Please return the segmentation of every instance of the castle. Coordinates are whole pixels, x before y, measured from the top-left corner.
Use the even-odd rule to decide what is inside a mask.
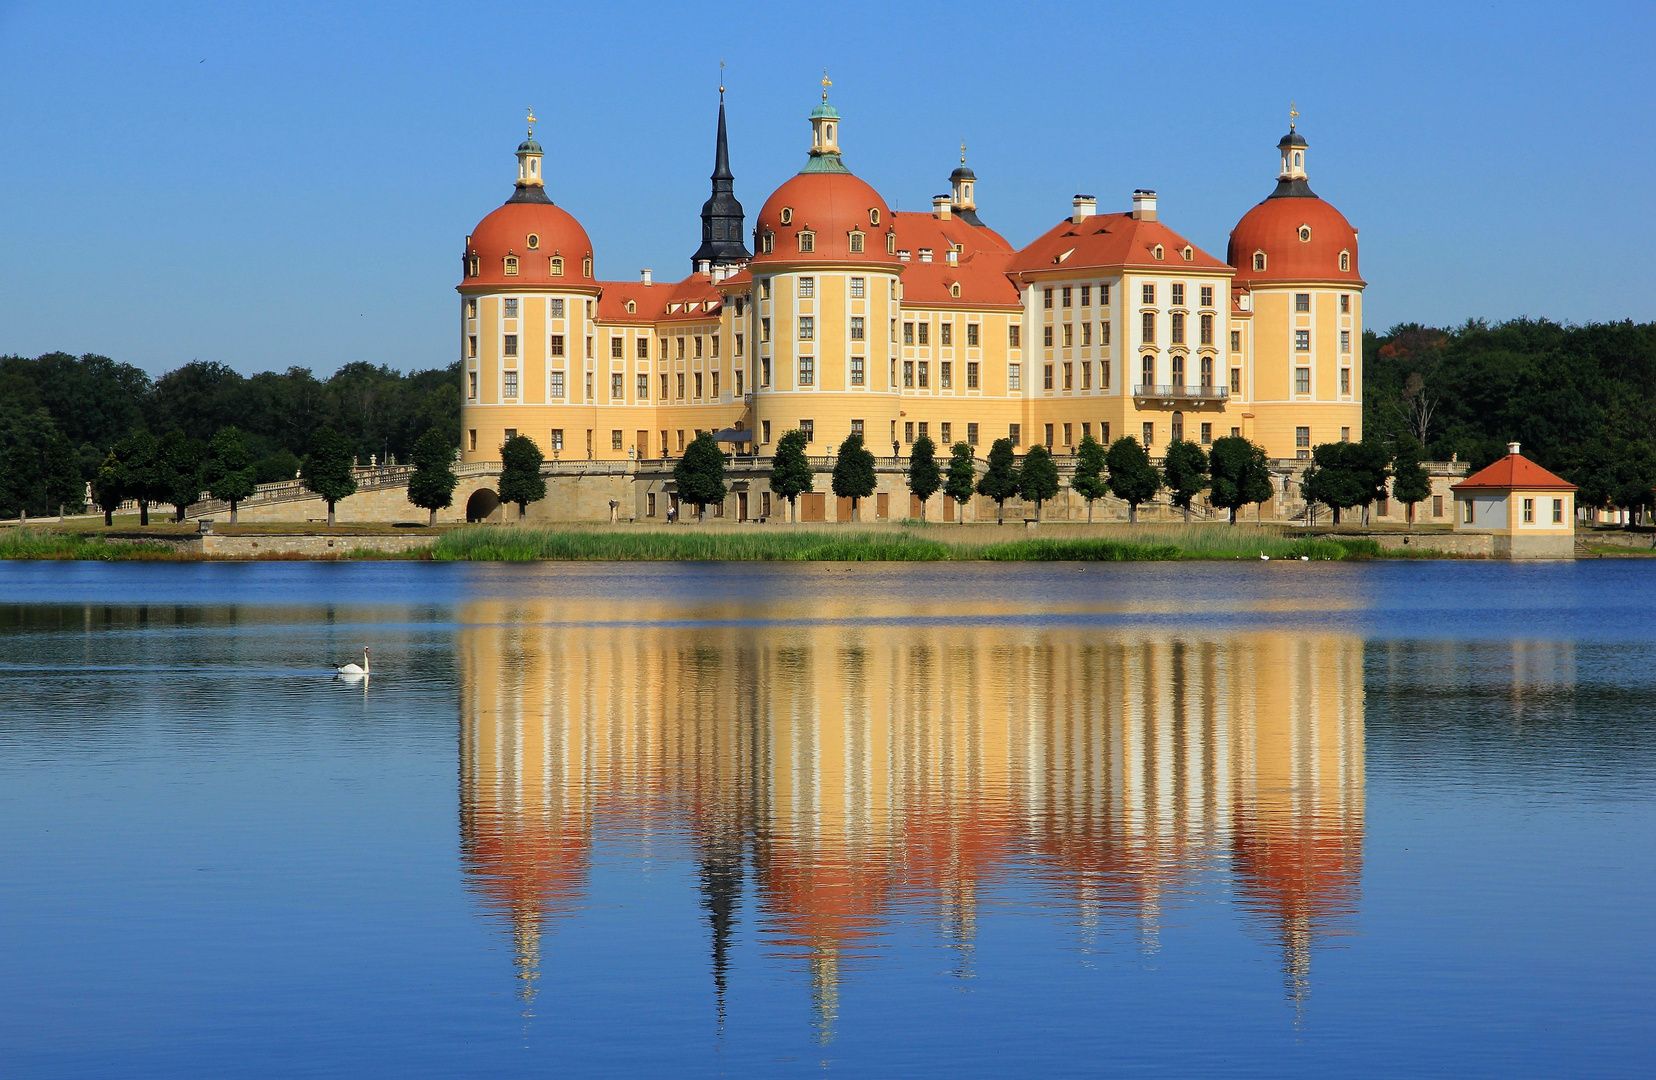
[[[677,282],[599,280],[597,255],[583,226],[548,195],[542,146],[530,134],[517,148],[518,174],[512,196],[466,236],[461,282],[462,464],[485,469],[511,434],[532,437],[548,458],[552,492],[543,516],[588,517],[662,517],[671,498],[670,465],[700,431],[712,431],[761,482],[737,482],[726,513],[742,519],[768,515],[763,465],[784,432],[803,429],[812,455],[830,455],[845,437],[858,432],[888,467],[881,495],[897,494],[907,449],[924,434],[941,448],[965,441],[981,456],[1000,437],[1070,455],[1087,434],[1104,442],[1131,434],[1158,456],[1171,440],[1244,435],[1274,459],[1306,459],[1315,443],[1361,439],[1362,296],[1356,229],[1308,186],[1307,142],[1293,124],[1280,142],[1276,188],[1239,219],[1222,260],[1198,248],[1161,221],[1154,190],[1133,191],[1130,211],[1100,213],[1095,196],[1075,195],[1068,214],[1023,247],[1015,247],[979,217],[974,173],[963,158],[929,212],[897,212],[846,165],[841,152],[841,117],[828,99],[826,78],[804,167],[766,198],[750,230],[734,189],[721,87],[712,185],[690,274]],[[564,462],[588,462],[574,474],[617,478],[583,498],[559,491]],[[491,492],[479,488],[466,508],[471,519],[492,515]],[[819,495],[814,517],[834,519]]]

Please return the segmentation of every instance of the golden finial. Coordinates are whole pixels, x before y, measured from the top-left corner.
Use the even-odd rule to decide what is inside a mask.
[[[722,98],[725,91],[724,78],[725,62],[721,59],[719,63],[720,71],[720,79],[719,92]]]
[[[1295,129],[1297,118],[1299,115],[1295,102],[1291,102],[1290,109],[1290,130],[1292,133]]]
[[[823,88],[822,93],[822,99],[825,104],[828,99],[828,89],[832,84],[831,80],[827,77],[826,67],[823,70],[823,77],[821,84]]]
[[[960,146],[961,156],[960,160],[962,165],[964,165],[966,161],[966,157],[967,147],[964,139]]]
[[[528,133],[531,138],[533,131],[533,127],[536,121],[536,117],[534,116],[532,107],[528,107],[527,112]]]

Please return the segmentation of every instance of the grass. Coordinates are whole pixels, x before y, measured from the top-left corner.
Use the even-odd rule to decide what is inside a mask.
[[[173,544],[155,541],[121,542],[75,532],[63,532],[25,527],[16,527],[0,530],[0,559],[25,560],[170,561],[188,561],[201,557],[183,551]]]

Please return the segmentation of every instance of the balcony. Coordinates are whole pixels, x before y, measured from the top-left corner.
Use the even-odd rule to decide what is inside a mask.
[[[1192,385],[1180,384],[1164,385],[1141,384],[1133,386],[1133,396],[1140,401],[1156,400],[1168,405],[1184,403],[1222,403],[1228,399],[1228,390],[1225,386],[1213,385]]]

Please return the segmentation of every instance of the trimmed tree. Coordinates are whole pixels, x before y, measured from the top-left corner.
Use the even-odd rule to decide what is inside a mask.
[[[1406,505],[1406,519],[1410,527],[1415,522],[1415,506],[1428,498],[1431,491],[1430,475],[1421,463],[1421,457],[1418,445],[1413,439],[1404,437],[1392,464],[1393,478],[1392,492],[1395,498]]]
[[[1078,450],[1077,466],[1071,481],[1072,489],[1087,501],[1087,524],[1093,523],[1094,502],[1109,493],[1109,486],[1104,474],[1106,462],[1106,449],[1090,433],[1084,435]]]
[[[141,527],[149,525],[149,505],[157,499],[159,487],[157,469],[158,440],[148,432],[138,431],[116,444],[112,452],[119,463],[120,487],[128,498],[132,498],[138,503]]]
[[[354,455],[350,442],[340,432],[328,427],[320,427],[312,434],[306,455],[301,465],[301,477],[304,487],[324,499],[327,505],[329,527],[335,525],[335,510],[337,502],[355,493],[357,486],[353,473]]]
[[[1035,502],[1035,520],[1039,523],[1042,505],[1045,501],[1057,495],[1060,489],[1058,470],[1051,454],[1045,445],[1038,443],[1027,452],[1019,473],[1018,493],[1023,500]]]
[[[925,503],[942,487],[942,474],[935,457],[935,445],[928,435],[922,434],[912,446],[907,476],[907,486],[911,493],[921,501],[921,522],[925,521]]]
[[[977,484],[977,493],[993,499],[997,506],[997,524],[1004,524],[1004,501],[1017,494],[1019,480],[1014,449],[1010,438],[1001,438],[993,442],[988,458],[988,468]]]
[[[1190,523],[1192,499],[1208,487],[1209,456],[1197,444],[1181,439],[1172,442],[1168,447],[1163,464],[1163,470],[1172,503],[1183,510],[1185,522]]]
[[[722,502],[728,492],[725,480],[723,455],[710,432],[704,431],[695,437],[674,469],[674,479],[680,501],[696,507],[699,521],[705,522],[705,508],[709,504]]]
[[[525,516],[528,503],[541,500],[546,496],[546,483],[540,472],[544,456],[532,438],[519,434],[507,439],[500,447],[502,470],[498,485],[498,493],[502,502],[516,502],[519,508],[519,520]]]
[[[833,493],[838,497],[852,499],[852,521],[860,521],[859,501],[873,494],[876,486],[875,462],[874,455],[866,449],[862,434],[851,433],[839,446],[831,480]]]
[[[1238,510],[1244,506],[1269,500],[1274,493],[1265,452],[1262,448],[1239,436],[1228,436],[1215,440],[1209,454],[1210,502],[1215,506],[1229,511],[1231,524],[1236,524]]]
[[[175,521],[183,522],[189,507],[199,502],[205,485],[202,476],[206,455],[206,443],[190,438],[180,429],[173,429],[161,438],[158,445],[157,467],[161,499],[175,508]]]
[[[104,513],[106,527],[112,526],[113,514],[128,496],[122,487],[122,466],[112,450],[104,459],[92,484],[92,492],[95,503]]]
[[[1125,436],[1114,441],[1106,454],[1106,462],[1109,472],[1108,483],[1111,494],[1129,504],[1129,523],[1136,523],[1137,505],[1153,498],[1163,487],[1163,478],[1151,461],[1147,452],[1133,436]]]
[[[434,525],[436,512],[451,506],[458,480],[452,469],[454,446],[439,428],[431,428],[416,441],[411,454],[414,471],[409,478],[407,497],[414,505],[427,509],[429,513],[428,525]]]
[[[957,515],[960,524],[964,524],[964,505],[971,499],[975,489],[975,463],[971,446],[963,441],[953,445],[944,491],[946,496],[955,500],[958,505]]]
[[[1379,438],[1367,437],[1357,444],[1348,444],[1347,461],[1359,493],[1357,504],[1362,507],[1366,525],[1370,505],[1374,502],[1386,498],[1388,481],[1392,475],[1390,465],[1392,455]]]
[[[230,505],[230,524],[237,524],[239,502],[250,497],[257,489],[256,471],[251,455],[246,449],[240,430],[233,426],[226,426],[215,433],[207,448],[207,461],[203,473],[208,492],[214,498]]]
[[[798,495],[814,491],[814,475],[806,453],[807,440],[802,429],[793,429],[783,434],[779,440],[772,464],[772,471],[769,481],[770,490],[789,504],[790,520],[797,521],[796,502]]]

